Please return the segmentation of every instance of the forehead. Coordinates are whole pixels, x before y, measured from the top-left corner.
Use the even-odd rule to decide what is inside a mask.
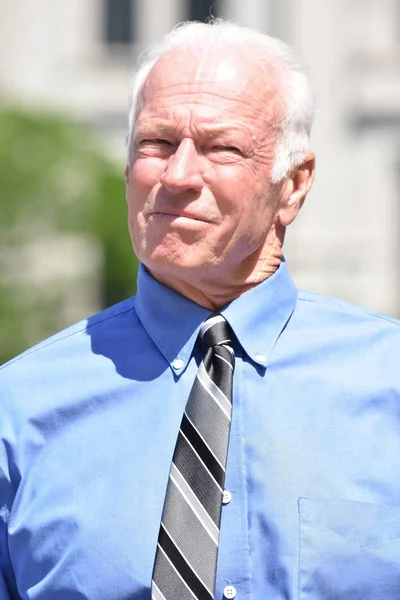
[[[209,53],[204,53],[200,56],[190,55],[181,51],[171,51],[159,59],[150,72],[144,87],[142,106],[138,122],[157,116],[164,118],[171,114],[183,116],[189,112],[207,121],[229,118],[232,123],[249,120],[268,121],[279,118],[282,113],[283,104],[279,91],[279,80],[277,72],[272,68],[263,70],[254,62],[244,59],[236,53],[217,58]]]

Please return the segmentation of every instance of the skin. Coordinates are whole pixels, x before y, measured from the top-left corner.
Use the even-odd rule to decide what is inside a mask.
[[[157,280],[210,310],[218,310],[271,275],[280,265],[285,229],[295,218],[311,186],[314,174],[314,155],[309,153],[302,164],[281,183],[271,184],[271,175],[284,103],[280,93],[280,74],[272,67],[266,72],[234,51],[219,59],[216,53],[189,56],[188,52],[171,51],[159,59],[151,71],[145,84],[143,101],[135,129],[130,161],[125,171],[130,235],[135,253]]]

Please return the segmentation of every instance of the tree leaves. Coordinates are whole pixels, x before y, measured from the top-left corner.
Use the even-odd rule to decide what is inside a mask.
[[[30,111],[3,105],[0,109],[0,364],[31,345],[86,314],[120,300],[134,293],[135,289],[137,262],[133,254],[126,225],[126,207],[123,174],[99,149],[99,145],[91,132],[70,122],[59,115]]]

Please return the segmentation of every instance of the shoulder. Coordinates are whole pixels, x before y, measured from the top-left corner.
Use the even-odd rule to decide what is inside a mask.
[[[308,314],[315,319],[321,319],[327,323],[331,322],[337,325],[343,324],[344,326],[352,324],[355,326],[359,324],[369,325],[373,328],[378,328],[390,330],[394,333],[400,333],[400,320],[392,316],[375,311],[334,297],[305,290],[298,289],[298,309],[304,314]]]
[[[91,335],[98,335],[107,337],[110,333],[118,331],[129,325],[131,327],[138,323],[134,306],[135,297],[123,301],[79,322],[72,325],[42,341],[9,361],[0,367],[0,373],[3,373],[19,364],[36,360],[40,360],[41,357],[50,355],[53,352],[64,352],[71,348],[78,348],[83,339],[89,341]]]
[[[299,290],[297,303],[289,326],[292,333],[300,340],[303,351],[309,350],[314,355],[321,353],[321,359],[335,356],[341,361],[347,360],[349,364],[369,364],[371,368],[385,370],[390,368],[393,373],[398,372],[398,365],[400,357],[400,321],[394,317],[387,315],[332,297],[303,290]]]
[[[30,416],[39,412],[48,413],[55,409],[69,410],[79,402],[87,402],[101,397],[109,390],[117,389],[131,376],[132,368],[139,369],[142,354],[147,352],[152,343],[136,315],[134,298],[130,298],[72,326],[43,341],[11,360],[0,368],[0,414],[18,415],[18,419]]]
[[[298,369],[307,386],[321,385],[321,394],[328,394],[339,389],[345,398],[349,398],[354,394],[369,398],[373,394],[384,398],[396,397],[396,403],[400,398],[400,322],[395,318],[331,297],[298,289],[298,298],[292,315],[275,346],[273,360],[276,367]]]

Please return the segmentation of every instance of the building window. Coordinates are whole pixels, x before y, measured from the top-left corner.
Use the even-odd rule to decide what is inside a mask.
[[[215,0],[188,0],[188,13],[187,18],[190,20],[202,21],[203,22],[211,18],[211,16],[216,17],[220,16],[218,10],[218,5],[219,3]]]
[[[103,0],[103,38],[106,44],[113,46],[125,46],[130,45],[135,41],[134,20],[134,11],[136,0]]]

